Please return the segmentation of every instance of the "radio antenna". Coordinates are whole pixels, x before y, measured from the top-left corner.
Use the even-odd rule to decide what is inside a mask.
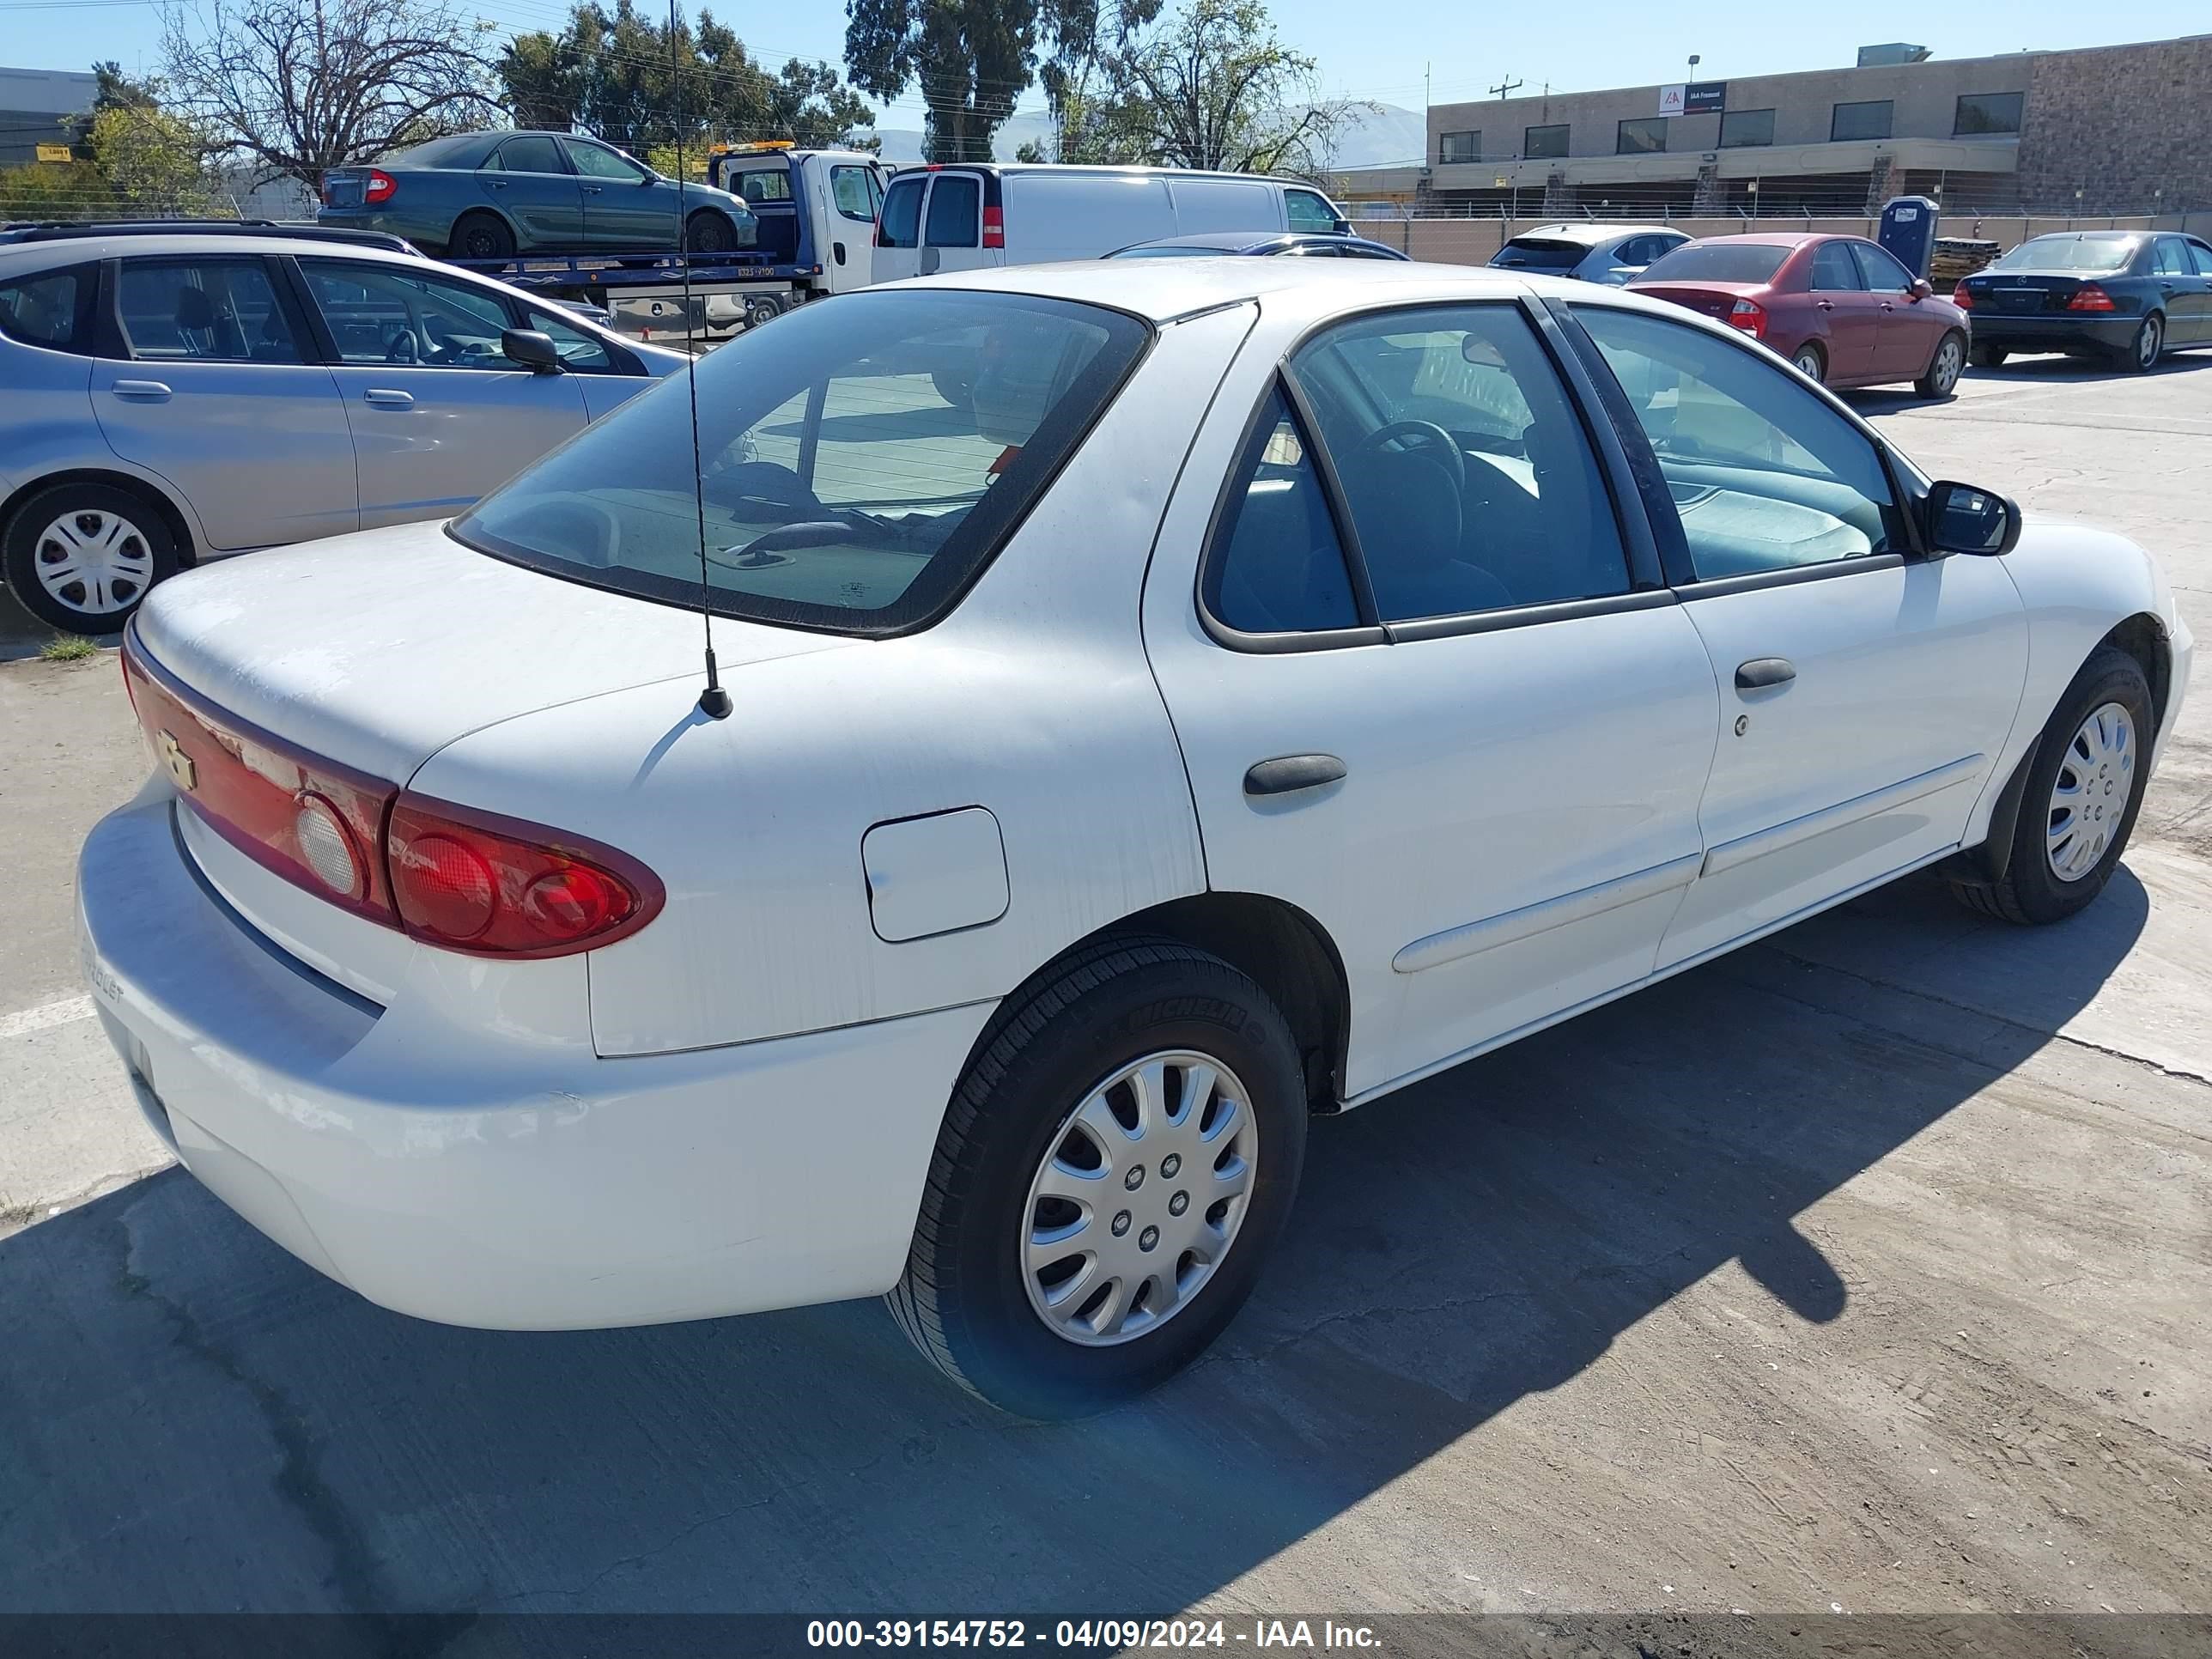
[[[689,178],[684,150],[684,73],[679,39],[677,0],[669,0],[669,35],[675,103],[675,145],[678,192],[677,253],[680,267],[687,361],[684,368],[689,398],[700,575],[700,598],[704,641],[705,684],[696,703],[702,713],[716,720],[727,718],[734,708],[730,693],[720,684],[713,635],[713,618],[703,491],[703,466],[696,378],[698,352],[694,317],[689,230],[684,197]]]

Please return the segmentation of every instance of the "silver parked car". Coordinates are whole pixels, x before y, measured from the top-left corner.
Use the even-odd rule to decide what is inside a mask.
[[[1647,264],[1692,240],[1685,232],[1665,225],[1561,222],[1540,226],[1510,238],[1489,263],[1492,266],[1530,274],[1568,277],[1619,287],[1635,278]]]
[[[454,514],[685,359],[680,354],[629,342],[554,302],[428,261],[396,239],[276,226],[44,226],[0,232],[0,568],[21,603],[47,623],[85,634],[118,631],[154,582],[204,557]]]

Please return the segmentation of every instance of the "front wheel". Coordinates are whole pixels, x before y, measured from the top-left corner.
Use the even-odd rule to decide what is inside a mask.
[[[968,1391],[1008,1412],[1042,1420],[1084,1416],[1136,1396],[1171,1376],[1212,1343],[1249,1295],[1286,1218],[1301,1173],[1308,1111],[1297,1049],[1285,1019],[1255,981],[1217,957],[1170,940],[1108,939],[1048,969],[1006,1004],[953,1096],[933,1157],[906,1273],[889,1300],[901,1327],[930,1359]]]
[[[701,254],[725,253],[734,250],[737,244],[735,231],[729,221],[718,212],[706,210],[693,213],[686,222],[684,240],[687,252]]]
[[[1992,887],[1954,885],[1961,901],[1979,912],[2023,925],[2050,923],[2074,915],[2095,899],[2116,868],[2134,825],[2146,784],[2154,724],[2148,684],[2140,662],[2124,652],[2106,646],[2093,654],[2049,718],[2031,762],[2005,877]]]
[[[1923,398],[1943,399],[1952,396],[1965,365],[1966,341],[1957,332],[1947,332],[1940,342],[1924,374],[1915,381],[1916,392]]]
[[[2125,373],[2143,374],[2155,367],[2164,349],[2164,319],[2160,314],[2154,313],[2143,320],[2131,343],[2120,356],[2119,367]]]
[[[117,487],[70,483],[40,492],[22,504],[6,528],[0,556],[8,585],[25,608],[52,627],[82,635],[106,635],[122,630],[151,586],[176,571],[178,548],[161,516],[144,498]]]
[[[1819,346],[1809,343],[1799,349],[1790,360],[1793,367],[1816,383],[1823,382],[1825,374],[1825,358]]]

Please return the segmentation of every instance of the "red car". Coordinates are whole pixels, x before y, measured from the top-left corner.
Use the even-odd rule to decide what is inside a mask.
[[[1876,244],[1853,235],[1777,232],[1717,237],[1690,242],[1655,261],[1628,285],[1630,290],[1674,301],[1727,322],[1765,343],[1809,377],[1835,388],[1912,381],[1922,397],[1948,398],[1968,358],[1969,318]]]

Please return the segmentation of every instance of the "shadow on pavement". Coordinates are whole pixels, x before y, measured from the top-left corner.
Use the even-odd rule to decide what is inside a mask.
[[[1802,1212],[2025,1060],[2098,989],[2144,926],[2148,896],[2124,870],[2091,914],[2051,933],[1994,1014],[1889,983],[1940,955],[1948,975],[2030,937],[1955,913],[1931,880],[1919,879],[1341,1118],[1317,1121],[1293,1228],[1259,1296],[1211,1357],[1150,1401],[1087,1424],[1039,1427],[1000,1418],[940,1381],[872,1303],[624,1332],[514,1335],[438,1328],[383,1312],[299,1266],[174,1170],[29,1229],[0,1248],[0,1609],[963,1611],[1059,1606],[1121,1614],[1172,1612],[1213,1592],[1522,1399],[1582,1372],[1632,1325],[1733,1260],[1802,1321],[1834,1321],[1849,1300],[1844,1278],[1796,1224]]]

